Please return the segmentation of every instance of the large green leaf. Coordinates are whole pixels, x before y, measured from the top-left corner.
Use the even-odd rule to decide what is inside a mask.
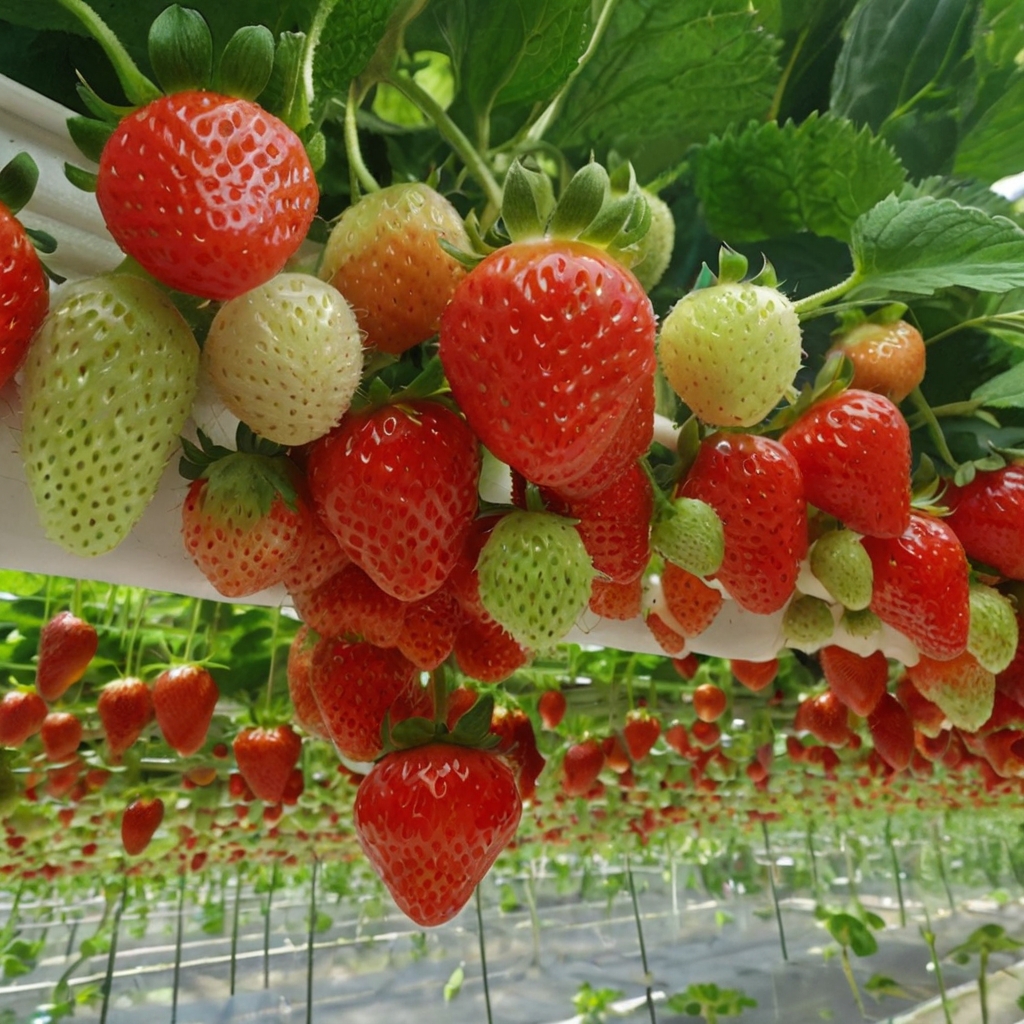
[[[853,293],[859,298],[896,293],[928,295],[944,288],[960,286],[983,291],[1000,292],[1024,286],[1024,230],[1006,218],[990,216],[979,209],[961,206],[953,200],[926,197],[905,202],[889,197],[859,219],[853,226],[851,242],[857,285]]]
[[[904,183],[906,172],[888,145],[874,137],[868,128],[858,129],[849,121],[829,116],[813,116],[800,124],[753,124],[740,132],[730,131],[700,148],[693,156],[694,185],[711,230],[727,241],[753,241],[803,231],[846,240],[854,220]]]
[[[352,79],[363,71],[384,34],[391,16],[401,0],[338,0],[324,23],[313,61],[313,82],[317,103],[321,104],[330,96],[344,96]]]
[[[1020,363],[1007,371],[989,380],[974,390],[972,397],[992,408],[1024,408],[1024,363]]]
[[[642,179],[675,164],[692,144],[701,142],[734,123],[766,116],[779,76],[776,39],[757,27],[756,17],[745,0],[620,0],[598,48],[572,85],[561,112],[550,133],[554,142],[583,151],[614,149],[635,162]]]
[[[1024,133],[1021,129],[1024,106],[1024,74],[1017,74],[1009,85],[963,137],[957,150],[954,167],[955,174],[989,183],[1002,177],[1020,172],[1024,167]]]
[[[859,957],[870,956],[878,950],[877,940],[865,924],[851,914],[839,913],[830,916],[826,922],[826,927],[833,938],[841,945],[850,949]]]

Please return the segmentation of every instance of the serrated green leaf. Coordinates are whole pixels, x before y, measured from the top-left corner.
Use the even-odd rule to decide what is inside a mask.
[[[313,82],[316,101],[318,107],[332,97],[344,97],[347,93],[350,82],[365,69],[385,33],[392,14],[400,4],[400,0],[342,0],[334,4],[323,25],[313,58]]]
[[[940,175],[936,175],[914,182],[906,182],[896,193],[901,202],[927,196],[952,199],[962,206],[969,206],[981,209],[990,214],[1004,216],[1012,219],[1014,215],[1014,205],[1003,196],[993,191],[988,185],[981,182]]]
[[[992,378],[973,391],[971,398],[981,401],[987,406],[993,408],[1024,408],[1024,363],[1020,363],[1010,369]]]
[[[853,226],[851,241],[857,284],[850,294],[862,298],[898,293],[929,295],[941,289],[958,286],[1001,293],[1024,285],[1024,230],[1006,218],[990,216],[978,209],[963,207],[954,201],[925,198],[904,202],[890,196],[860,218]]]
[[[694,187],[712,233],[729,241],[752,241],[804,231],[847,241],[853,221],[903,184],[907,173],[889,145],[873,136],[868,128],[857,129],[852,122],[837,117],[813,115],[801,124],[754,123],[740,131],[731,130],[696,150],[692,159]]]
[[[1024,105],[1024,73],[1018,73],[996,100],[981,116],[961,140],[958,147],[953,168],[955,174],[989,183],[1005,176],[1017,173],[1024,167],[1024,135],[1021,131],[1021,112]]]
[[[603,152],[612,149],[635,164],[641,183],[679,161],[692,144],[704,142],[712,133],[724,131],[729,125],[764,117],[771,104],[778,77],[777,40],[757,28],[756,16],[747,0],[620,0],[597,50],[570,87],[564,105],[548,136],[565,147]]]

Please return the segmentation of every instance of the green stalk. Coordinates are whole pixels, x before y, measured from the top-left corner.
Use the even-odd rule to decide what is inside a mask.
[[[277,650],[277,640],[281,616],[281,606],[279,605],[275,608],[270,645],[270,653],[269,666],[265,699],[265,710],[269,714],[272,698]]]
[[[955,470],[959,469],[959,464],[951,452],[938,420],[918,386],[910,393],[909,398],[918,412],[939,454],[951,469]]]
[[[988,1024],[989,1020],[987,1001],[987,972],[988,954],[987,950],[982,949],[979,958],[980,960],[978,982],[979,996],[982,1016],[981,1020],[981,1024]]]
[[[533,952],[531,962],[532,966],[540,966],[540,948],[541,926],[537,906],[534,879],[534,862],[530,861],[530,872],[526,879],[525,888],[525,894],[530,915]]]
[[[761,823],[763,833],[766,855],[768,859],[768,876],[777,922],[781,949],[783,960],[788,962],[788,955],[780,906],[774,878],[774,862],[771,852],[767,823],[762,819]]]
[[[310,914],[308,935],[307,956],[306,1011],[306,1024],[312,1024],[313,1016],[313,989],[314,967],[314,944],[316,921],[316,889],[318,862],[318,858],[314,857],[312,867],[310,898]]]
[[[170,1024],[176,1024],[180,982],[180,975],[183,932],[184,904],[186,881],[186,876],[183,869],[180,876],[177,915],[177,925],[172,990],[172,1006]]]
[[[808,853],[812,879],[813,890],[816,902],[820,897],[820,884],[817,870],[815,849],[813,843],[813,822],[809,822],[806,834],[806,842]]]
[[[952,894],[947,875],[941,847],[939,840],[938,829],[933,829],[933,839],[938,862],[939,872],[947,897],[948,904],[952,913],[956,912],[955,902]]]
[[[271,915],[272,900],[276,876],[276,865],[271,871],[270,882],[267,895],[267,901],[264,920],[264,944],[263,973],[264,989],[269,989],[269,959]]]
[[[805,297],[794,303],[794,308],[798,315],[801,316],[828,304],[844,295],[860,282],[860,273],[855,270],[849,277],[836,285]]]
[[[345,104],[344,125],[344,141],[350,169],[353,203],[358,200],[360,193],[360,185],[365,192],[379,191],[381,187],[365,164],[358,138],[357,113],[359,102],[356,93],[356,82],[354,79],[350,85]]]
[[[197,633],[202,607],[202,603],[201,599],[194,599],[190,624],[183,657],[184,662],[188,663],[191,659],[194,643]]]
[[[478,927],[478,937],[487,1020],[487,1024],[493,1024],[492,1010],[490,997],[483,922],[480,887],[478,883],[475,893],[476,912]]]
[[[920,928],[921,934],[929,949],[935,976],[939,987],[940,999],[944,1014],[946,1024],[953,1024],[940,963],[936,947],[935,934],[931,929],[930,916],[925,905],[926,927]]]
[[[101,989],[102,993],[102,1001],[99,1024],[106,1024],[115,962],[116,957],[119,928],[127,897],[127,885],[122,890],[118,906],[113,919],[111,940],[104,981]]]
[[[230,962],[230,995],[234,996],[236,985],[236,963],[240,916],[241,870],[240,864],[236,869],[236,890],[233,917]]]
[[[841,945],[841,959],[843,972],[845,976],[859,1010],[862,1018],[866,1020],[866,1013],[862,998],[853,973],[847,948]]]
[[[900,875],[900,868],[896,851],[894,844],[890,838],[888,842],[890,852],[893,864],[894,875],[900,911],[900,927],[906,927],[906,919],[905,906]]]
[[[625,858],[627,877],[638,936],[642,964],[646,985],[646,1000],[652,1024],[657,1024],[652,989],[650,982],[651,978],[648,963],[634,880],[628,853]]]

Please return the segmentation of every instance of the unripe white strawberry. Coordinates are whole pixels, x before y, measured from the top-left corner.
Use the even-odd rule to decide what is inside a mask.
[[[227,408],[262,437],[290,447],[310,442],[331,431],[348,409],[362,373],[362,335],[353,312],[345,298],[334,287],[308,274],[285,273],[226,303],[216,315],[203,348],[203,367]]]
[[[660,333],[659,356],[664,374],[675,391],[698,418],[708,424],[725,427],[755,425],[771,412],[791,387],[801,364],[801,333],[797,315],[790,300],[774,288],[742,282],[726,282],[693,291],[678,302],[665,319]]]
[[[1008,667],[1015,655],[1019,639],[1018,625],[1014,607],[1009,598],[989,586],[974,582],[970,589],[970,623],[967,649],[986,670],[997,674]]]
[[[810,569],[814,576],[826,589],[833,599],[852,611],[858,611],[868,608],[872,594],[873,572],[871,560],[861,543],[857,534],[846,530],[833,530],[825,533],[816,541],[810,551]]]

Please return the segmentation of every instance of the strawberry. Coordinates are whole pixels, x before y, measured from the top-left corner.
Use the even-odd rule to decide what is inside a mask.
[[[47,277],[30,237],[15,216],[31,195],[38,177],[38,168],[28,153],[21,153],[4,166],[0,180],[0,390],[11,379],[21,363],[33,336],[45,317],[49,303]]]
[[[437,333],[441,315],[466,272],[463,266],[439,245],[440,239],[468,253],[473,247],[457,211],[447,199],[425,184],[405,182],[366,194],[342,213],[335,223],[323,253],[319,276],[340,291],[358,312],[359,324],[369,345],[385,353],[400,354]]]
[[[967,649],[983,667],[996,674],[1005,670],[1012,662],[1018,648],[1019,636],[1018,623],[1013,603],[997,590],[979,583],[972,583],[970,587],[970,622]]]
[[[293,594],[293,598],[296,610],[302,620],[313,630],[325,636],[355,635],[379,647],[391,647],[396,644],[402,632],[408,604],[383,591],[356,563],[348,563],[337,573],[311,591]]]
[[[969,557],[995,569],[1002,575],[1014,579],[1024,579],[1024,464],[1012,464],[994,471],[976,473],[973,480],[962,488],[951,484],[942,500],[952,509],[945,522],[956,533]]]
[[[801,363],[801,333],[798,318],[790,300],[772,287],[740,282],[724,282],[689,293],[672,308],[661,326],[658,353],[661,366],[673,389],[700,420],[715,426],[753,426],[773,410],[791,386]]]
[[[905,770],[910,764],[915,749],[913,725],[909,715],[893,695],[886,693],[881,698],[867,718],[867,722],[875,751],[895,771]]]
[[[469,617],[461,627],[455,639],[453,653],[458,668],[468,677],[487,683],[497,683],[509,678],[515,671],[528,663],[532,655],[497,622]]]
[[[923,655],[916,665],[907,669],[907,673],[916,688],[925,698],[938,706],[953,725],[966,732],[972,732],[981,727],[991,715],[995,696],[995,679],[993,674],[981,666],[970,652],[964,651],[957,657],[940,661]]]
[[[840,337],[827,354],[841,354],[852,362],[854,370],[852,386],[858,389],[883,394],[897,404],[904,400],[924,379],[926,360],[926,349],[920,332],[906,321],[898,320],[888,323],[862,322]]]
[[[164,818],[165,808],[162,799],[154,798],[139,798],[126,806],[121,819],[121,837],[124,850],[130,856],[136,856],[142,853],[148,846]]]
[[[50,712],[44,720],[40,729],[40,736],[48,760],[54,762],[64,761],[76,753],[84,735],[81,720],[74,714],[67,712]]]
[[[613,245],[609,246],[607,251],[628,266],[646,291],[650,292],[661,279],[670,264],[675,238],[675,220],[670,206],[657,195],[643,188],[643,192],[651,216],[651,223],[646,233],[632,248],[632,252],[622,252]]]
[[[513,774],[503,759],[487,751],[436,742],[410,749],[395,751],[376,764],[360,785],[354,805],[354,823],[359,844],[402,911],[421,927],[433,927],[451,920],[463,907],[502,850],[514,837],[523,809]]]
[[[892,400],[868,391],[847,390],[814,404],[782,435],[781,442],[791,453],[801,469],[807,501],[858,533],[885,538],[900,537],[909,523],[911,450],[909,427]]]
[[[442,589],[406,606],[402,629],[395,646],[418,668],[425,671],[431,671],[443,663],[452,652],[456,637],[465,619],[465,615],[452,593],[444,586]]]
[[[75,683],[81,679],[97,650],[98,636],[94,627],[68,611],[60,611],[41,628],[36,676],[36,688],[42,698],[50,703],[56,701]]]
[[[156,721],[166,743],[182,757],[188,757],[198,752],[204,744],[219,696],[217,684],[206,669],[197,665],[183,665],[163,671],[153,683],[152,697]]]
[[[603,618],[621,621],[627,621],[641,616],[643,596],[643,576],[628,583],[616,583],[595,577],[591,585],[591,593],[588,605],[591,611]]]
[[[397,650],[376,648],[366,643],[324,637],[317,643],[312,656],[310,685],[331,738],[339,754],[355,761],[370,762],[381,754],[381,726],[387,714],[394,723],[412,716],[430,717],[433,711],[428,692],[420,685],[418,669]]]
[[[634,277],[605,253],[581,242],[547,239],[517,242],[491,253],[459,284],[441,320],[439,354],[453,394],[476,434],[493,454],[534,483],[564,491],[587,474],[606,449],[655,369],[654,343],[655,321],[650,301]]]
[[[871,561],[855,533],[848,530],[831,530],[821,535],[814,543],[810,550],[810,568],[813,575],[825,588],[833,599],[848,609],[856,611],[868,608],[872,595],[873,573]]]
[[[108,229],[120,248],[167,287],[208,299],[227,300],[255,288],[277,274],[302,243],[315,215],[319,197],[313,171],[300,139],[283,122],[249,100],[196,90],[160,97],[126,116],[104,145],[99,164],[96,197]]]
[[[43,725],[48,713],[47,705],[40,696],[34,692],[18,690],[8,690],[0,700],[0,746],[19,747],[30,737],[39,732]]]
[[[97,701],[97,709],[108,745],[111,760],[115,763],[119,762],[122,754],[138,740],[146,726],[152,721],[154,714],[152,695],[149,687],[139,678],[128,677],[113,681],[104,687]]]
[[[696,637],[711,625],[723,605],[723,595],[699,578],[671,562],[666,562],[661,575],[662,592],[669,612],[686,637]]]
[[[547,761],[539,752],[532,723],[524,710],[495,706],[491,719],[490,732],[499,738],[493,749],[494,753],[503,758],[513,770],[520,795],[523,800],[532,800],[536,795],[536,782]]]
[[[946,719],[945,712],[936,704],[926,698],[916,686],[908,674],[904,674],[897,684],[895,695],[910,717],[915,729],[927,737],[934,738],[941,734]]]
[[[644,709],[628,711],[622,732],[623,737],[633,762],[638,762],[647,757],[661,733],[661,724],[659,720]]]
[[[608,769],[621,776],[632,770],[632,762],[628,750],[620,736],[615,733],[604,738],[601,743],[601,747],[604,757],[603,767]]]
[[[287,675],[290,697],[293,707],[295,725],[299,725],[306,733],[321,739],[329,740],[330,736],[311,686],[310,678],[313,652],[319,637],[304,624],[297,632],[290,646],[287,664]]]
[[[721,729],[717,723],[699,720],[691,726],[691,735],[696,746],[704,750],[711,750],[719,744],[721,737]]]
[[[502,519],[504,513],[493,513],[480,516],[474,520],[469,529],[462,549],[449,576],[447,584],[466,614],[472,618],[485,621],[491,619],[480,599],[477,565],[481,551],[495,525]]]
[[[766,661],[755,662],[742,659],[730,659],[730,667],[733,677],[748,689],[754,692],[759,692],[774,682],[778,674],[779,666],[778,659],[774,658]]]
[[[871,609],[880,619],[910,639],[925,656],[940,660],[955,658],[966,649],[970,617],[968,564],[962,547],[953,531],[943,522],[932,517],[912,513],[909,527],[900,537],[893,539],[865,537],[862,542],[871,559],[874,579]]]
[[[307,540],[297,561],[287,570],[282,578],[282,583],[289,594],[296,595],[314,590],[346,567],[351,561],[341,548],[337,540],[318,516],[312,516],[311,527],[307,534]]]
[[[605,757],[601,744],[597,739],[589,738],[568,747],[562,761],[560,784],[562,792],[569,796],[585,796],[595,784],[604,765]]]
[[[866,658],[838,646],[825,646],[818,654],[825,680],[830,689],[845,706],[861,717],[869,715],[887,690],[888,680],[888,663],[884,655],[878,650]]]
[[[676,658],[672,660],[672,664],[678,675],[682,678],[688,681],[694,678],[700,665],[700,661],[695,654],[690,654],[682,658]]]
[[[782,622],[782,632],[788,644],[795,647],[815,647],[830,640],[835,630],[835,623],[830,605],[817,597],[797,593],[786,607]]]
[[[515,511],[509,513],[494,527],[481,551],[477,567],[481,600],[490,615],[522,645],[533,648],[548,646],[558,642],[566,635],[588,603],[594,572],[587,551],[570,521],[550,513]]]
[[[794,728],[798,731],[808,731],[823,744],[835,747],[845,746],[851,738],[851,733],[848,723],[849,710],[830,689],[808,699],[798,705],[794,719]]]
[[[288,786],[291,774],[301,754],[302,739],[287,725],[279,725],[271,728],[249,727],[239,731],[233,742],[233,750],[239,772],[252,791],[255,797],[268,804],[279,804]]]
[[[114,274],[80,281],[65,288],[33,340],[26,358],[21,394],[24,408],[21,447],[27,479],[47,537],[77,555],[99,555],[115,547],[127,534],[151,500],[189,412],[195,392],[199,352],[190,329],[169,299],[154,284],[129,274]]]
[[[556,730],[564,717],[567,704],[565,696],[560,690],[552,689],[543,691],[538,701],[538,712],[545,729]]]
[[[337,289],[305,273],[283,273],[224,304],[216,314],[203,346],[202,365],[227,408],[258,434],[282,445],[295,446],[316,440],[336,426],[349,407],[360,380],[362,368],[362,336],[351,308]]]
[[[645,625],[663,651],[674,658],[681,655],[686,647],[686,637],[672,628],[660,612],[651,610],[645,615]]]
[[[770,439],[753,435],[715,433],[703,441],[688,475],[678,489],[677,496],[696,498],[710,505],[722,520],[724,535],[724,560],[715,577],[743,608],[762,615],[782,609],[794,592],[799,562],[807,552],[807,522],[802,478],[798,464],[786,448]]]
[[[477,488],[480,466],[478,442],[464,420],[439,402],[415,400],[349,413],[335,430],[315,443],[309,454],[309,482],[318,510],[346,553],[386,592],[403,601],[417,600],[439,589],[457,561],[478,506]]]
[[[280,447],[258,439],[245,427],[240,425],[237,436],[239,450],[233,452],[212,444],[205,435],[200,435],[201,449],[185,441],[186,458],[181,461],[181,473],[192,480],[182,510],[182,536],[186,552],[219,593],[230,598],[250,595],[281,582],[286,572],[301,557],[312,528],[312,516],[298,469],[283,455]]]
[[[650,542],[653,549],[666,560],[696,576],[707,577],[719,571],[724,555],[724,535],[722,523],[714,509],[705,502],[697,499],[679,497],[672,501],[657,501],[658,508],[652,523]]]
[[[728,703],[727,694],[719,687],[710,683],[704,683],[694,689],[693,696],[693,702],[694,710],[700,720],[706,722],[716,722],[724,713]]]

